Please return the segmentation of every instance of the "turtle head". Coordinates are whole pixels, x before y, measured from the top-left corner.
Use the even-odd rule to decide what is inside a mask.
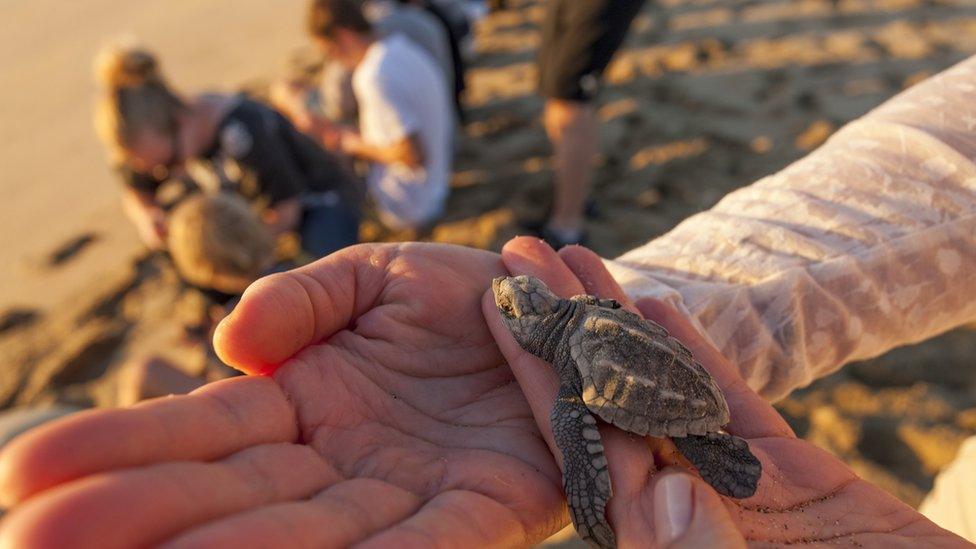
[[[502,319],[518,342],[529,352],[534,352],[527,347],[533,339],[539,339],[532,337],[537,328],[548,323],[550,316],[558,310],[560,304],[563,300],[556,295],[539,279],[528,276],[518,276],[516,277],[500,277],[493,280],[492,286],[495,302],[501,314]]]
[[[546,316],[555,311],[561,299],[549,290],[547,286],[537,278],[522,275],[515,277],[498,277],[493,280],[492,287],[496,304],[505,319],[520,319],[525,317]]]

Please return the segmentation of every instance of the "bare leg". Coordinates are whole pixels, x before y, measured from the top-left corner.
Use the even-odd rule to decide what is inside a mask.
[[[563,478],[570,514],[576,530],[583,539],[597,547],[608,548],[615,546],[615,536],[606,518],[606,505],[612,494],[611,484],[602,442],[595,420],[586,407],[580,396],[564,384],[560,389],[551,416],[554,439],[563,456]]]
[[[584,102],[556,99],[549,99],[546,104],[544,119],[546,130],[554,149],[555,193],[552,213],[546,227],[560,234],[582,236],[585,204],[590,191],[592,175],[592,165],[597,147],[597,118],[593,106]]]

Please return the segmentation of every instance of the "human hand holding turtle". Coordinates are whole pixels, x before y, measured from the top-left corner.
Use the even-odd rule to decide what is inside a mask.
[[[440,244],[369,245],[350,248],[302,269],[266,278],[252,286],[217,336],[216,346],[227,360],[250,373],[269,374],[214,383],[188,396],[151,401],[131,409],[92,411],[41,428],[7,447],[0,456],[0,493],[3,503],[17,505],[0,523],[0,547],[70,546],[107,548],[165,544],[173,548],[208,545],[317,547],[524,546],[539,542],[568,522],[559,470],[536,423],[551,443],[547,420],[556,392],[554,372],[520,350],[506,331],[496,332],[522,389],[485,326],[481,300],[492,279],[512,272],[537,275],[561,295],[589,292],[626,302],[597,259],[573,248],[559,256],[533,239],[517,239],[504,248],[504,266],[498,255]],[[677,314],[652,302],[641,309],[681,339],[715,378],[730,404],[732,433],[745,438],[765,466],[757,494],[740,505],[723,501],[703,483],[680,471],[648,476],[657,459],[667,463],[666,443],[636,439],[611,428],[602,431],[615,493],[607,508],[620,545],[648,545],[657,533],[682,544],[716,545],[740,540],[736,528],[755,541],[845,540],[886,543],[901,537],[950,545],[961,542],[894,499],[857,478],[841,463],[793,436],[783,422]],[[503,329],[496,309],[488,308],[494,329]]]
[[[596,298],[576,299],[596,308],[622,306],[662,325],[710,373],[727,400],[731,420],[726,430],[744,439],[763,465],[756,493],[743,499],[721,498],[705,483],[669,465],[689,465],[667,440],[636,436],[603,424],[566,455],[566,430],[573,430],[574,422],[562,414],[587,415],[587,407],[559,408],[568,400],[580,400],[573,391],[566,392],[566,376],[522,348],[535,346],[534,351],[549,347],[547,330],[528,329],[519,342],[512,334],[514,322],[503,309],[519,306],[505,300],[521,293],[512,285],[531,286],[527,280],[512,280],[506,292],[498,281],[482,300],[487,321],[525,394],[552,452],[560,457],[572,511],[579,532],[596,546],[645,546],[653,539],[662,547],[738,546],[742,545],[844,543],[861,546],[904,543],[951,547],[968,545],[964,540],[942,529],[894,497],[857,477],[847,466],[818,447],[798,439],[774,409],[747,386],[732,365],[697,332],[685,318],[667,304],[649,299],[632,305],[596,255],[580,247],[566,247],[558,254],[536,239],[519,238],[506,245],[502,258],[510,274],[535,276],[564,298],[588,293]],[[607,349],[614,341],[577,341],[562,353],[578,353],[581,360],[594,358],[620,367],[626,352]],[[728,463],[733,481],[751,478],[740,466],[749,460],[742,455]],[[619,325],[595,326],[613,315],[590,315],[591,328],[622,335]],[[640,418],[617,415],[628,430],[639,430]],[[675,371],[674,364],[658,364],[673,376],[695,376],[693,371]],[[669,349],[658,360],[685,362]],[[660,390],[674,389],[675,380],[660,379]],[[614,496],[605,502],[609,484],[602,494],[608,473]],[[715,475],[706,475],[730,496],[729,491]],[[546,309],[545,296],[527,297]],[[574,425],[583,431],[595,423],[579,421]],[[598,397],[582,394],[588,405]],[[552,357],[557,366],[566,356]],[[716,464],[704,463],[712,474]],[[693,389],[707,388],[707,383],[699,383]],[[572,314],[568,306],[559,313]]]
[[[519,388],[484,323],[479,299],[494,277],[505,274],[498,254],[442,244],[358,245],[304,268],[268,277],[254,284],[218,331],[215,346],[226,360],[250,373],[267,374],[216,382],[190,395],[154,400],[131,409],[90,411],[42,428],[6,448],[0,457],[0,494],[4,503],[16,505],[0,524],[0,547],[130,547],[163,544],[170,547],[231,546],[345,547],[522,546],[539,542],[566,524],[558,471]]]

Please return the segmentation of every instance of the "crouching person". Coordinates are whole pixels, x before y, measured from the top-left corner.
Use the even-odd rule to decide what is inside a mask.
[[[357,242],[360,216],[359,185],[334,156],[298,130],[281,114],[262,104],[239,95],[207,93],[185,95],[169,85],[163,77],[156,56],[143,48],[116,45],[101,52],[95,64],[102,91],[95,119],[97,129],[125,183],[123,196],[126,212],[150,249],[165,248],[169,219],[159,198],[161,188],[169,180],[188,177],[204,187],[233,189],[263,211],[260,217],[271,234],[295,233],[301,236],[303,250],[317,258]],[[202,185],[201,172],[216,180],[210,185]]]
[[[236,194],[224,192],[212,195],[197,194],[181,202],[170,215],[168,244],[170,253],[181,276],[188,282],[201,288],[238,296],[253,282],[262,276],[290,268],[291,264],[278,264],[274,252],[275,243],[271,233],[243,199]]]

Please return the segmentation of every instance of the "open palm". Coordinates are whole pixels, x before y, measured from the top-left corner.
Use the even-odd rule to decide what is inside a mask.
[[[457,247],[407,244],[354,247],[300,270],[272,276],[255,284],[217,333],[216,346],[225,359],[248,372],[272,375],[234,379],[211,385],[190,395],[155,401],[127,410],[89,412],[42,429],[9,447],[0,459],[0,485],[5,502],[18,504],[0,529],[0,540],[11,546],[123,547],[169,542],[173,546],[343,546],[357,542],[376,547],[451,546],[526,545],[546,537],[566,522],[559,472],[521,392],[484,323],[479,300],[493,277],[504,273],[499,255]]]
[[[703,482],[671,470],[653,475],[667,465],[687,465],[669,442],[630,435],[614,427],[600,426],[615,494],[607,507],[619,546],[646,546],[655,539],[661,547],[740,546],[746,542],[758,546],[843,544],[864,547],[889,546],[969,546],[964,540],[940,528],[902,502],[860,478],[835,457],[803,440],[797,439],[780,415],[746,385],[732,365],[694,329],[688,320],[667,304],[649,299],[632,304],[594,253],[579,247],[564,248],[558,254],[536,239],[515,239],[503,249],[503,260],[509,273],[534,275],[563,297],[586,293],[612,299],[660,324],[686,345],[716,380],[728,400],[732,420],[727,431],[747,439],[751,449],[762,462],[763,472],[756,495],[744,500],[721,498]],[[490,292],[483,299],[484,314],[503,352],[508,359],[555,454],[560,454],[551,438],[550,414],[559,383],[553,368],[521,349],[502,322]],[[661,490],[657,483],[664,478],[673,483]],[[689,494],[678,494],[682,485]]]

